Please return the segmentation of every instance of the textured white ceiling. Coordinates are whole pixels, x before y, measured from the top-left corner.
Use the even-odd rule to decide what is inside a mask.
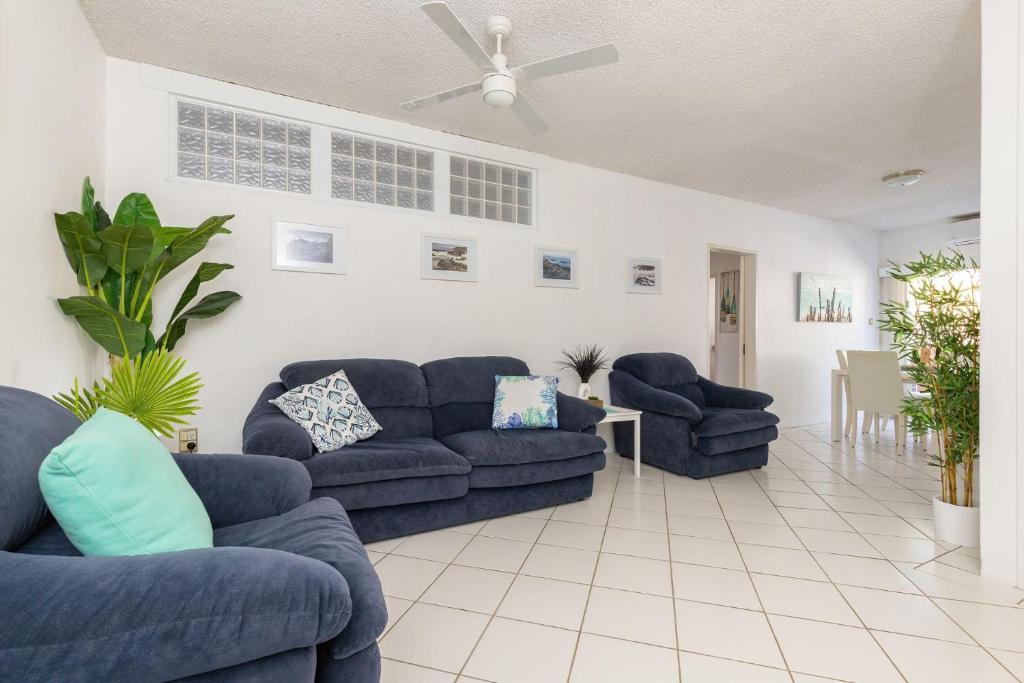
[[[473,65],[410,0],[183,0],[81,0],[81,5],[108,54],[547,154],[558,158],[879,229],[938,222],[950,216],[979,209],[980,118],[980,0],[570,0],[449,0],[454,11],[486,47],[485,18],[498,12],[512,18],[513,34],[507,50],[512,66],[614,40],[619,49],[621,63],[524,84],[522,88],[551,129],[541,136],[530,136],[507,111],[489,109],[474,95],[409,113],[398,108],[399,102],[472,81],[479,74]],[[899,191],[880,183],[883,173],[919,167],[929,172],[919,184]]]

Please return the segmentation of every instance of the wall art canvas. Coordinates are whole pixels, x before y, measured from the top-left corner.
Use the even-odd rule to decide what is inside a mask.
[[[852,284],[849,278],[828,274],[801,272],[799,276],[799,289],[798,322],[833,322],[852,323],[853,295]]]
[[[740,271],[729,271],[720,273],[716,279],[718,307],[718,333],[738,333],[739,321],[740,291]]]
[[[579,288],[579,252],[575,250],[560,249],[547,247],[536,247],[534,255],[534,286],[574,288]]]
[[[423,234],[421,246],[421,277],[427,279],[435,279],[465,281],[476,281],[478,277],[478,266],[477,243],[476,239],[442,235]]]
[[[273,243],[273,258],[272,267],[277,270],[341,274],[347,273],[347,249],[345,228],[278,221],[274,224]]]
[[[626,292],[656,294],[661,293],[663,276],[661,259],[655,258],[627,258],[627,281]]]

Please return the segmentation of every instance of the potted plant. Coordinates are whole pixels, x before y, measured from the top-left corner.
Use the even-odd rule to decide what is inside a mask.
[[[131,415],[160,435],[171,436],[171,425],[184,423],[183,416],[194,414],[198,408],[196,397],[201,386],[195,373],[179,378],[185,361],[171,353],[186,331],[188,321],[215,317],[242,298],[234,291],[211,292],[192,305],[201,285],[234,266],[226,263],[202,262],[183,290],[159,338],[153,332],[153,298],[159,283],[171,272],[204,249],[213,236],[230,233],[224,226],[233,216],[213,216],[194,228],[163,226],[150,199],[143,193],[131,193],[121,201],[112,220],[95,196],[88,176],[83,183],[80,211],[55,214],[57,232],[68,261],[85,293],[57,300],[63,314],[74,317],[84,332],[108,353],[111,375],[89,388],[80,389],[76,378],[72,392],[54,398],[85,420],[100,406]]]
[[[909,430],[916,435],[933,431],[938,437],[938,452],[929,456],[941,474],[941,494],[933,498],[936,534],[939,539],[967,546],[979,545],[980,517],[974,489],[979,440],[979,396],[980,278],[977,263],[957,252],[931,255],[921,253],[919,260],[900,266],[893,263],[888,275],[908,286],[908,303],[883,302],[880,329],[893,333],[892,345],[907,366],[905,370],[921,390],[905,398],[904,408]]]
[[[574,371],[580,379],[580,385],[578,389],[577,396],[585,399],[591,396],[589,381],[597,371],[608,368],[609,359],[605,356],[603,348],[595,344],[589,345],[578,345],[569,350],[562,350],[563,359],[556,362],[560,368]]]

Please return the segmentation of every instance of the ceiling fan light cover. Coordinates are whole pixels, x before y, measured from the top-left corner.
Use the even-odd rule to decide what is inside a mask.
[[[516,96],[516,83],[514,77],[507,73],[498,72],[487,76],[483,81],[482,88],[484,102],[492,107],[501,108],[508,108],[514,103]]]

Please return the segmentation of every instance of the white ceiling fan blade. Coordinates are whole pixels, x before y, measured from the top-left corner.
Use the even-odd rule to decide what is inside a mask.
[[[478,81],[473,83],[468,84],[402,103],[399,106],[404,109],[409,110],[414,110],[426,106],[439,103],[481,90],[482,86],[482,82]]]
[[[534,135],[538,135],[546,132],[549,128],[521,93],[518,93],[511,107],[512,110],[527,130]]]
[[[475,64],[483,69],[494,70],[494,66],[490,57],[468,31],[452,11],[445,1],[422,3],[421,8],[438,26]]]
[[[618,51],[613,43],[604,45],[516,67],[512,72],[520,73],[529,79],[534,79],[618,62]]]

